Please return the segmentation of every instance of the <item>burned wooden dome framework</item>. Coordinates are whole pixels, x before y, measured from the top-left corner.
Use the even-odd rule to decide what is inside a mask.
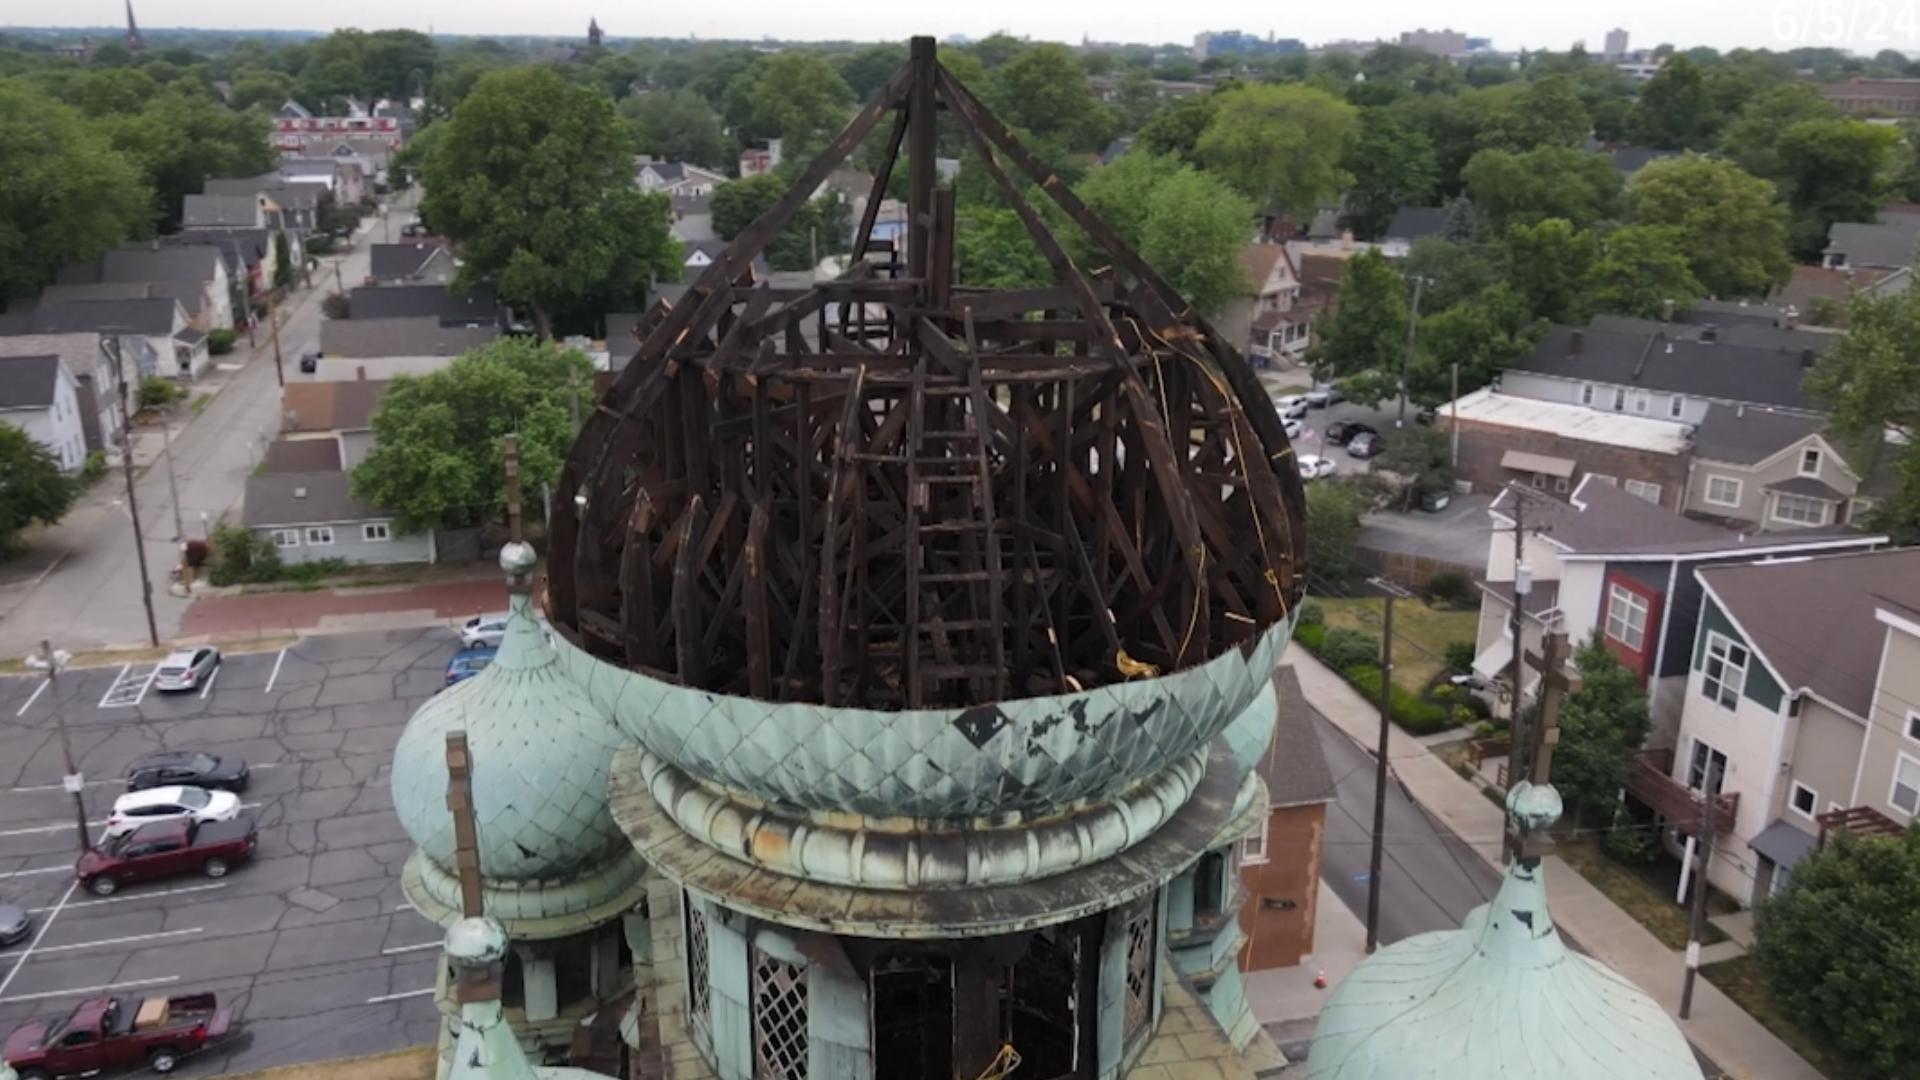
[[[932,39],[914,39],[909,60],[767,211],[718,256],[677,304],[657,306],[638,352],[590,415],[563,471],[554,513],[548,601],[554,627],[592,655],[687,686],[766,700],[890,708],[954,707],[1075,690],[1190,666],[1255,637],[1291,612],[1304,583],[1304,501],[1291,449],[1276,414],[1247,363],[936,60]],[[1054,287],[983,291],[954,284],[954,194],[936,181],[937,119],[946,114],[1053,269]],[[892,129],[846,275],[805,289],[779,289],[753,276],[752,260],[890,112]],[[1077,267],[1022,189],[1023,176],[1109,254],[1111,265],[1091,275]],[[903,151],[909,191],[904,251],[874,252],[875,215]]]

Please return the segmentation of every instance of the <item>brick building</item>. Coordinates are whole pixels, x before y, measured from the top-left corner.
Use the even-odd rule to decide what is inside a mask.
[[[1506,395],[1486,387],[1441,408],[1436,424],[1443,430],[1459,429],[1458,475],[1480,491],[1496,491],[1513,482],[1565,497],[1589,475],[1618,483],[1625,491],[1676,512],[1684,508],[1691,443],[1687,423],[1609,412],[1572,404]]]
[[[1241,841],[1239,878],[1249,897],[1240,912],[1241,928],[1247,943],[1241,958],[1244,971],[1293,966],[1313,950],[1315,914],[1327,802],[1335,800],[1334,783],[1314,729],[1312,715],[1292,666],[1282,666],[1276,673],[1277,715],[1273,737],[1258,765],[1269,792],[1269,813],[1259,834]]]

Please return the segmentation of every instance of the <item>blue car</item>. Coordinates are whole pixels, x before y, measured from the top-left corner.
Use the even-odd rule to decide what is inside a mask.
[[[461,649],[450,661],[446,670],[446,685],[451,686],[470,678],[486,668],[493,660],[497,650],[490,646],[478,646]]]

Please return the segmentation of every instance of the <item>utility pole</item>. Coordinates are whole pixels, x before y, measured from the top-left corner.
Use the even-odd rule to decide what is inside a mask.
[[[91,849],[91,838],[88,829],[83,795],[84,780],[74,761],[70,737],[58,696],[57,678],[60,668],[71,660],[71,655],[64,650],[54,650],[48,641],[43,639],[39,653],[29,656],[26,661],[29,667],[46,671],[46,687],[63,756],[63,787],[73,795],[79,848],[83,853]]]
[[[1385,597],[1383,634],[1381,648],[1381,682],[1379,696],[1380,725],[1376,758],[1375,790],[1366,928],[1366,952],[1371,955],[1378,947],[1380,902],[1384,852],[1384,833],[1391,719],[1393,624],[1395,593],[1389,590]]]
[[[157,649],[159,643],[152,597],[152,585],[147,563],[142,526],[138,507],[134,474],[131,416],[128,404],[127,382],[122,365],[122,347],[117,333],[110,332],[108,337],[113,343],[114,368],[118,382],[118,394],[122,430],[125,436],[122,456],[123,472],[127,493],[128,505],[141,580],[142,594],[151,645]]]
[[[179,544],[185,539],[185,535],[177,483],[175,464],[171,449],[170,422],[173,411],[170,405],[162,419],[163,451],[167,461],[167,472],[175,531],[173,542]]]
[[[1542,671],[1542,690],[1540,708],[1541,721],[1534,726],[1529,765],[1529,778],[1535,785],[1548,784],[1554,747],[1558,740],[1557,720],[1565,691],[1574,687],[1575,681],[1566,676],[1564,666],[1569,654],[1568,642],[1565,633],[1544,634],[1542,645],[1544,655],[1527,659]]]
[[[1705,905],[1708,886],[1707,872],[1713,856],[1716,827],[1715,804],[1721,780],[1721,766],[1715,764],[1710,755],[1702,800],[1701,823],[1699,827],[1698,867],[1692,871],[1692,894],[1690,906],[1689,937],[1685,958],[1685,973],[1678,1015],[1681,1020],[1689,1020],[1694,989],[1700,960],[1701,944],[1705,921]]]
[[[276,369],[277,384],[284,387],[284,368],[279,333],[279,321],[277,317],[277,306],[274,292],[268,291],[268,312]]]
[[[1415,275],[1413,279],[1414,287],[1406,337],[1406,345],[1404,350],[1398,384],[1399,392],[1398,414],[1395,423],[1396,429],[1404,428],[1406,416],[1407,394],[1407,378],[1415,346],[1420,303],[1424,277]]]
[[[1459,382],[1459,366],[1457,361],[1451,364],[1451,396],[1450,400],[1451,422],[1450,428],[1451,444],[1451,464],[1457,471],[1459,458],[1460,438],[1460,430],[1458,418]]]
[[[342,278],[342,265],[345,255],[336,258],[333,266],[335,274],[337,291],[345,298],[347,295]]]

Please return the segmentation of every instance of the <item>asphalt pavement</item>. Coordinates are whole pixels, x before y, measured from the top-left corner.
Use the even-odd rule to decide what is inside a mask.
[[[391,751],[408,716],[440,686],[458,638],[449,628],[310,637],[283,651],[229,656],[207,689],[166,695],[152,689],[151,663],[72,671],[51,691],[37,678],[0,678],[0,897],[33,911],[36,936],[0,952],[0,1036],[28,1018],[61,1015],[80,999],[103,994],[152,995],[213,991],[238,1011],[240,1034],[228,1044],[180,1066],[182,1075],[211,1075],[432,1043],[440,1023],[431,998],[439,961],[440,931],[407,905],[398,880],[411,846],[393,813],[389,786]],[[255,773],[243,799],[260,822],[257,858],[217,880],[194,876],[131,886],[104,900],[75,888],[71,868],[79,846],[71,799],[60,787],[62,768],[55,716],[64,718],[83,776],[87,819],[97,832],[132,758],[156,749],[195,749],[247,759]]]

